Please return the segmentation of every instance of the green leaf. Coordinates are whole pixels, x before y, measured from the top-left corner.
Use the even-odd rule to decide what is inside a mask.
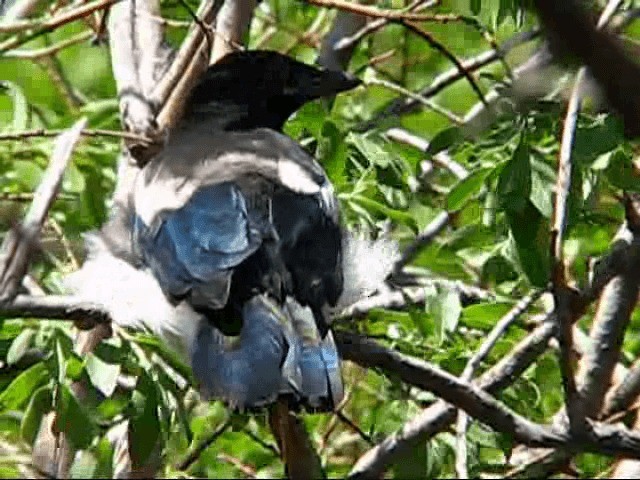
[[[426,153],[432,156],[446,149],[450,148],[454,145],[462,141],[464,137],[459,127],[450,127],[439,132],[429,143]]]
[[[609,182],[616,187],[625,190],[637,192],[640,192],[640,180],[632,164],[631,159],[620,149],[616,149],[609,158],[609,165],[606,171],[606,176]]]
[[[321,129],[322,129],[326,114],[323,107],[317,102],[305,104],[300,110],[298,110],[295,114],[285,125],[284,131],[293,138],[300,138],[304,131],[308,131],[314,138],[319,139],[321,136]]]
[[[137,388],[132,395],[133,413],[130,418],[128,434],[130,449],[130,453],[132,461],[135,465],[141,465],[146,462],[156,445],[159,439],[161,430],[161,425],[158,413],[159,401],[158,394],[152,379],[144,373],[139,379]]]
[[[121,370],[121,366],[117,364],[108,363],[92,353],[88,353],[86,357],[85,368],[92,384],[106,397],[111,397],[117,386],[117,380]]]
[[[29,399],[36,389],[46,383],[49,379],[49,373],[47,367],[43,362],[39,362],[18,375],[0,395],[0,411],[20,409]]]
[[[13,161],[13,168],[11,173],[11,177],[17,179],[18,183],[27,190],[32,191],[40,184],[43,173],[43,169],[38,165],[32,161],[18,160]]]
[[[107,341],[103,341],[94,349],[94,353],[104,361],[108,363],[115,364],[121,364],[125,359],[125,355],[124,349],[120,346],[109,343]]]
[[[62,187],[65,192],[72,193],[81,193],[86,189],[86,185],[84,176],[78,168],[74,163],[70,163],[67,168],[64,175]]]
[[[334,184],[338,187],[346,182],[346,169],[348,154],[348,149],[345,140],[345,136],[332,121],[327,121],[322,125],[321,135],[318,141],[318,146],[316,152],[316,158],[323,166],[327,174]]]
[[[581,126],[576,133],[573,148],[573,155],[582,163],[592,164],[603,154],[617,149],[624,141],[624,136],[621,124],[612,114],[607,116],[600,116],[588,126]]]
[[[451,190],[447,196],[447,211],[454,212],[461,209],[471,198],[479,192],[488,176],[493,172],[494,168],[482,168],[472,173],[466,178],[458,182],[456,186]]]
[[[95,128],[114,128],[109,125],[117,125],[118,119],[118,103],[116,98],[109,98],[90,102],[82,106],[80,109],[81,114],[88,117],[90,125]]]
[[[71,445],[75,448],[80,450],[85,449],[91,444],[96,432],[96,426],[91,417],[82,405],[78,401],[69,387],[64,384],[58,384],[58,390],[59,400],[57,414],[57,426],[60,431],[64,432]]]
[[[3,84],[12,100],[13,106],[13,113],[12,130],[17,131],[27,130],[29,117],[29,108],[26,97],[20,88],[12,82],[4,81]]]
[[[79,380],[85,370],[84,367],[84,363],[79,356],[73,354],[66,360],[65,364],[65,368],[66,374],[68,378],[74,381]]]
[[[407,449],[403,456],[403,460],[396,462],[393,467],[394,478],[402,478],[407,479],[411,478],[415,479],[420,478],[428,478],[428,451],[430,445],[420,442],[416,445],[414,445]]]
[[[484,304],[478,304],[465,307],[462,313],[461,323],[470,328],[488,331],[492,329],[497,321],[511,309],[512,305],[507,303],[488,303]]]
[[[398,222],[409,226],[414,229],[416,228],[415,222],[413,216],[409,213],[391,208],[383,204],[362,195],[353,195],[351,198],[367,208],[369,210],[377,211],[386,217]]]
[[[113,459],[114,451],[111,444],[107,438],[102,438],[98,443],[94,450],[97,463],[94,473],[94,478],[113,478]]]
[[[550,277],[550,265],[548,256],[549,230],[544,218],[528,199],[521,211],[507,210],[507,218],[519,261],[520,267],[533,285],[540,288],[546,287]]]
[[[531,166],[528,146],[522,138],[511,159],[505,165],[500,174],[498,184],[498,189],[499,199],[503,208],[512,211],[521,211],[525,208],[531,193]]]
[[[38,388],[33,394],[28,405],[23,418],[20,429],[22,438],[30,445],[32,445],[39,430],[43,416],[53,409],[52,402],[52,389],[48,386]]]
[[[427,338],[434,335],[435,326],[434,318],[432,314],[428,312],[420,311],[413,309],[409,310],[409,315],[415,325],[423,336]]]
[[[374,140],[371,136],[367,136],[359,134],[350,133],[347,137],[347,142],[355,147],[371,164],[384,168],[388,168],[391,162],[390,157],[393,154],[389,152],[381,145],[379,141]]]
[[[440,343],[444,341],[450,333],[455,331],[459,320],[462,309],[458,292],[448,289],[439,293],[429,301],[429,310],[433,315],[436,327],[436,332]]]
[[[532,174],[531,179],[532,180],[531,189],[530,200],[543,215],[547,218],[551,217],[553,210],[553,197],[552,193],[555,185],[555,171],[546,163],[534,157],[531,157]]]
[[[55,362],[57,373],[57,379],[58,383],[63,383],[66,377],[66,373],[67,357],[71,354],[71,349],[60,337],[64,335],[58,330],[56,331],[55,346]]]
[[[7,353],[7,365],[15,365],[24,355],[31,345],[36,332],[34,329],[26,328],[13,341]]]
[[[165,343],[161,341],[155,336],[140,333],[136,333],[134,336],[136,342],[147,347],[157,354],[174,370],[181,376],[189,381],[193,382],[193,376],[191,368],[187,365],[184,362],[176,352],[168,347]],[[100,358],[105,358],[102,354]],[[110,363],[116,363],[111,361]]]

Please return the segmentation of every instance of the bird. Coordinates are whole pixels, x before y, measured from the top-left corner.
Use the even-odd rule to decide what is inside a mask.
[[[99,269],[111,268],[120,285],[134,282],[147,299],[155,298],[152,312],[137,306],[129,291],[83,291],[86,298],[102,301],[123,326],[145,325],[185,352],[204,397],[222,399],[236,409],[260,408],[287,394],[294,403],[315,410],[332,410],[343,396],[339,356],[328,325],[330,312],[352,288],[345,289],[344,252],[350,245],[340,222],[339,206],[331,183],[319,163],[281,129],[288,118],[307,102],[357,87],[361,81],[348,73],[314,67],[273,51],[233,52],[209,68],[190,96],[183,121],[169,136],[166,146],[135,176],[126,199],[100,233],[88,237],[88,260],[70,285],[77,293],[87,289],[87,276],[95,280]],[[130,303],[125,307],[110,304],[116,295]]]
[[[232,333],[235,315],[221,307],[242,304],[256,289],[269,292],[282,302],[285,289],[290,291],[299,303],[311,308],[322,337],[327,333],[325,305],[335,305],[342,289],[341,246],[338,205],[330,182],[321,166],[294,141],[282,133],[282,127],[287,118],[308,101],[350,89],[360,84],[358,79],[342,72],[318,69],[271,51],[232,52],[210,68],[192,93],[184,124],[159,157],[147,168],[135,194],[138,241],[153,271],[162,278],[165,292],[177,298],[188,294],[193,306],[211,319],[226,333]],[[192,212],[200,212],[189,221],[219,226],[221,231],[208,230],[209,242],[221,237],[220,232],[232,236],[234,240],[247,242],[239,250],[214,257],[209,252],[195,263],[209,270],[195,276],[205,278],[204,282],[180,281],[187,274],[173,275],[168,269],[173,263],[158,262],[157,247],[172,248],[162,242],[178,244],[185,241],[165,228],[153,248],[146,242],[150,237],[143,232],[158,234],[156,222],[162,217],[167,226],[186,219],[182,214],[170,219],[158,214],[183,205],[188,198]],[[236,216],[225,225],[199,202],[218,201],[219,208]],[[174,195],[168,197],[158,192],[175,183]],[[245,235],[239,230],[249,227],[249,234]],[[176,252],[182,258],[187,258],[187,252]],[[170,203],[163,206],[161,198]]]

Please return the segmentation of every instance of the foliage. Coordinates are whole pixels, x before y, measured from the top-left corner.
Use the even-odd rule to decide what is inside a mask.
[[[333,102],[309,104],[288,122],[286,131],[316,153],[337,188],[347,226],[376,237],[387,227],[404,247],[444,209],[453,219],[413,260],[410,271],[427,278],[457,280],[490,291],[495,300],[470,302],[444,286],[425,286],[426,302],[400,311],[373,309],[367,316],[342,322],[337,328],[361,332],[458,375],[498,319],[532,288],[544,288],[550,277],[549,243],[559,138],[563,109],[561,96],[536,101],[524,114],[505,98],[505,107],[489,126],[473,136],[441,114],[422,106],[381,120],[377,115],[401,96],[378,84],[369,84]],[[189,379],[188,369],[152,337],[122,332],[84,357],[73,351],[74,330],[63,322],[5,318],[0,328],[0,434],[4,441],[29,449],[45,413],[58,412],[57,426],[83,454],[77,457],[70,472],[81,479],[111,476],[113,450],[105,440],[106,432],[123,418],[130,419],[134,462],[145,463],[160,442],[165,476],[243,477],[252,474],[261,477],[280,476],[283,471],[264,415],[233,414],[229,428],[185,470],[178,467],[187,453],[228,420],[229,414],[220,403],[203,404],[178,374]],[[106,45],[82,42],[39,61],[0,55],[0,133],[69,127],[78,117],[87,116],[90,128],[119,129],[118,108]],[[574,148],[574,165],[565,252],[574,281],[585,284],[587,259],[604,253],[625,214],[617,199],[621,189],[638,190],[630,165],[633,153],[615,117],[589,110],[580,117]],[[74,269],[82,257],[82,233],[97,228],[105,219],[115,179],[118,138],[85,138],[76,151],[59,196],[51,212],[31,274],[46,292],[61,292],[60,278]],[[347,364],[344,373],[349,397],[343,411],[357,429],[333,415],[308,414],[304,418],[330,477],[343,477],[370,446],[393,433],[436,399],[432,394],[409,387],[378,372]],[[452,64],[440,53],[400,25],[390,24],[357,44],[349,69],[365,80],[382,78],[413,92],[422,91]],[[329,29],[335,13],[291,0],[268,0],[258,8],[248,39],[249,48],[272,48],[313,63],[322,34]],[[39,183],[51,149],[51,139],[35,137],[18,141],[0,141],[0,230],[5,231],[23,216],[24,201]],[[549,351],[497,397],[516,411],[536,421],[548,422],[564,403],[556,355]],[[499,44],[518,32],[532,29],[536,19],[515,0],[450,0],[432,11],[473,16]],[[392,468],[395,477],[454,477],[455,437],[447,430],[412,451]],[[470,475],[505,473],[512,440],[475,422],[468,432]],[[467,23],[426,23],[423,27],[459,59],[468,59],[490,48],[483,33]],[[458,80],[431,99],[460,118],[480,100],[467,80]],[[504,62],[491,63],[475,78],[483,92],[499,87],[507,77],[505,66],[518,64],[533,51],[533,42],[509,52]],[[483,370],[504,356],[532,327],[532,320],[545,306],[539,302],[506,332],[483,365]],[[53,45],[85,30],[81,21],[37,37],[19,48],[32,49]],[[576,467],[584,476],[604,475],[612,460],[602,455],[580,455]],[[389,139],[386,131],[399,126],[431,142],[426,152]],[[623,363],[639,354],[637,314],[625,338]],[[188,21],[189,16],[180,2],[164,1],[163,15]],[[469,172],[463,179],[441,166],[438,156],[445,154]],[[78,380],[88,381],[96,389],[80,399],[71,385]],[[19,476],[18,466],[3,462],[1,473],[5,478]],[[170,27],[170,40],[177,45],[186,30]],[[379,8],[398,8],[403,2],[383,1]]]

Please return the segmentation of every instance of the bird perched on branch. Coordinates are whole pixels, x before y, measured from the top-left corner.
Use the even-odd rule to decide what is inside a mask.
[[[338,204],[331,184],[321,166],[293,140],[281,132],[285,120],[306,102],[353,88],[360,82],[349,74],[314,68],[272,51],[233,52],[211,67],[192,93],[184,121],[171,136],[165,148],[137,176],[126,202],[100,235],[92,237],[89,246],[90,257],[71,287],[81,292],[91,269],[103,264],[148,290],[147,298],[163,296],[153,304],[158,312],[119,308],[102,301],[121,325],[142,325],[181,345],[205,394],[241,408],[261,407],[283,394],[316,409],[332,409],[343,396],[338,353],[328,327],[330,309],[363,288],[353,273],[344,254],[371,246],[350,242],[340,226]],[[113,237],[124,238],[117,225],[132,235],[131,250]],[[83,292],[92,301],[101,301],[106,292]],[[132,294],[120,291],[120,296],[130,298]],[[390,259],[379,263],[390,268]]]

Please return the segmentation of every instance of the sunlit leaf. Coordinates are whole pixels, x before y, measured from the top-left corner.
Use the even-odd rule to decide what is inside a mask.
[[[29,445],[33,444],[40,427],[43,416],[47,413],[52,410],[52,391],[50,387],[46,386],[38,389],[33,393],[30,400],[21,423],[21,436]]]
[[[81,449],[85,449],[91,444],[96,432],[96,426],[93,420],[87,411],[81,404],[67,385],[63,384],[58,385],[59,404],[57,411],[56,426],[62,432],[64,432],[66,437],[74,448]]]
[[[43,362],[39,362],[19,374],[0,394],[0,411],[4,411],[10,409],[17,409],[24,405],[36,389],[46,383],[49,379],[48,370],[46,366]]]

